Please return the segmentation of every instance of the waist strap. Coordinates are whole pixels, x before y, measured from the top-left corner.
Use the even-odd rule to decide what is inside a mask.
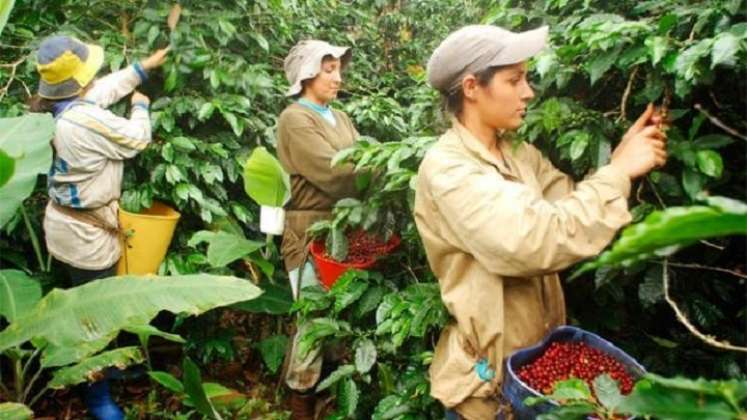
[[[113,225],[102,217],[97,211],[99,209],[77,209],[70,207],[60,205],[53,201],[50,201],[50,205],[57,211],[70,217],[80,222],[100,228],[114,235],[119,235],[121,231],[118,225]]]

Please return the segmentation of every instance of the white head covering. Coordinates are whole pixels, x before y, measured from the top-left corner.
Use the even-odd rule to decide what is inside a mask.
[[[351,49],[347,47],[334,46],[324,41],[316,40],[304,40],[295,45],[290,51],[284,62],[284,69],[286,77],[291,85],[285,96],[292,96],[300,94],[302,90],[302,82],[317,76],[321,70],[321,66],[323,58],[328,55],[341,60],[343,66],[347,65],[351,58]]]

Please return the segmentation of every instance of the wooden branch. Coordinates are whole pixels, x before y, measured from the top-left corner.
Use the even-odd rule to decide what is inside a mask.
[[[621,102],[620,107],[620,115],[618,116],[618,120],[622,121],[626,120],[627,103],[629,98],[630,92],[631,94],[633,84],[639,70],[639,66],[635,66],[629,77]]]
[[[2,89],[0,89],[0,100],[2,100],[6,95],[12,83],[15,79],[16,72],[18,66],[26,60],[28,56],[25,56],[12,63],[2,65],[2,67],[10,67],[11,70],[8,81]]]
[[[664,296],[667,303],[671,306],[675,313],[677,320],[684,325],[689,332],[707,344],[713,347],[725,350],[737,351],[747,353],[747,347],[737,346],[731,344],[725,341],[719,341],[713,336],[707,335],[701,332],[692,324],[670,296],[669,291],[668,260],[666,258],[663,263],[663,273],[662,277]]]
[[[697,103],[693,107],[707,117],[712,123],[725,131],[733,136],[741,139],[747,141],[747,135],[739,133],[737,130],[728,126],[719,119],[707,112],[701,104]]]
[[[691,263],[683,263],[669,262],[669,265],[673,267],[686,268],[697,269],[711,271],[719,272],[732,275],[739,278],[743,279],[747,279],[747,274],[742,273],[738,271],[719,267],[709,266],[699,264]]]

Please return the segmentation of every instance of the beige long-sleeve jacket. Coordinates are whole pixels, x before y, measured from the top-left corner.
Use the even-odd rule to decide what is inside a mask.
[[[442,298],[454,321],[444,329],[438,342],[430,370],[432,395],[448,407],[454,407],[466,419],[492,419],[498,407],[496,400],[502,379],[502,362],[515,350],[535,344],[551,329],[565,322],[564,298],[557,272],[580,260],[597,254],[609,243],[617,231],[631,220],[627,204],[631,186],[629,178],[612,166],[604,166],[576,186],[569,177],[556,169],[531,144],[501,145],[504,162],[498,159],[457,120],[426,155],[419,169],[414,213],[430,265],[440,284]]]

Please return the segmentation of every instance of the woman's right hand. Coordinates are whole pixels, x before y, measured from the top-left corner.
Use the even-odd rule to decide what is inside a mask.
[[[625,134],[621,142],[614,151],[610,163],[633,179],[643,176],[657,167],[663,166],[667,159],[666,144],[667,136],[655,123],[662,118],[657,115],[651,103],[644,112]]]
[[[172,47],[166,47],[158,50],[145,59],[141,61],[142,67],[147,71],[157,68],[164,64],[166,60],[166,57],[171,48]]]
[[[148,105],[150,104],[150,100],[148,96],[145,95],[138,91],[133,91],[131,99],[131,104],[140,103],[144,103],[142,104]]]

